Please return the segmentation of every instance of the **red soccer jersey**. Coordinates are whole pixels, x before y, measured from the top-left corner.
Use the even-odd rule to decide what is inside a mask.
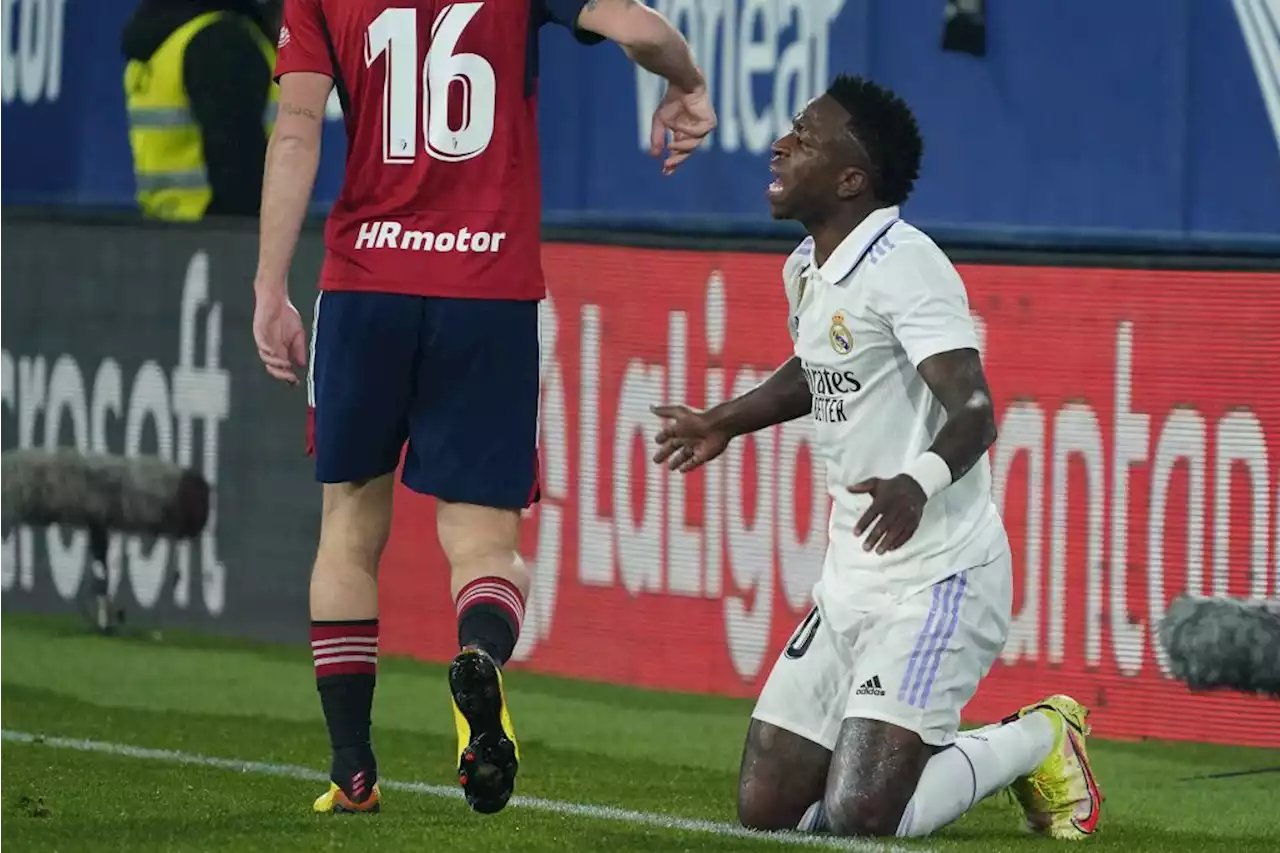
[[[540,256],[540,184],[536,105],[537,31],[549,21],[572,27],[586,0],[483,0],[477,3],[442,0],[286,0],[276,70],[277,78],[291,72],[317,72],[333,77],[343,104],[348,146],[343,186],[326,222],[326,256],[319,286],[329,290],[358,290],[466,298],[536,300],[546,295]]]

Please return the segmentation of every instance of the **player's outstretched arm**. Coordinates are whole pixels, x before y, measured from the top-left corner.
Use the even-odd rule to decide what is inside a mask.
[[[703,412],[696,412],[684,406],[667,405],[654,407],[653,412],[665,421],[655,440],[660,446],[654,457],[654,462],[687,473],[719,456],[734,437],[756,431],[803,416],[812,410],[812,398],[799,357],[792,357],[770,376],[766,381],[749,392]]]
[[[677,29],[662,14],[635,0],[586,0],[577,20],[577,27],[605,37],[619,44],[631,59],[645,69],[666,79],[670,85],[652,120],[650,153],[655,157],[661,156],[665,147],[667,153],[663,165],[663,174],[670,174],[691,155],[716,126],[717,121],[702,72],[697,68],[687,42]]]
[[[687,93],[705,87],[705,79],[695,64],[686,40],[664,15],[635,0],[587,0],[577,19],[577,27],[604,37],[620,45],[632,60],[647,70],[662,77]]]
[[[298,381],[293,368],[306,364],[306,342],[300,317],[288,298],[287,276],[311,196],[318,165],[325,104],[334,81],[328,76],[312,72],[297,72],[281,75],[278,117],[267,148],[260,216],[260,239],[258,265],[254,285],[256,299],[254,332],[259,354],[270,376],[295,385]]]
[[[775,371],[766,381],[744,394],[712,408],[708,413],[712,423],[732,436],[744,435],[809,414],[812,409],[812,398],[801,360],[793,356]]]

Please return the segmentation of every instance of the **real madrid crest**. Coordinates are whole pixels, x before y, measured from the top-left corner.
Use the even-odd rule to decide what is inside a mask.
[[[853,347],[851,332],[845,323],[845,318],[843,312],[837,311],[832,317],[832,321],[829,330],[829,340],[834,350],[841,355],[846,355],[850,353]]]

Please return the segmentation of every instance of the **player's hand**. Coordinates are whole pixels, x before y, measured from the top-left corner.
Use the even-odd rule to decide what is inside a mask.
[[[717,118],[705,85],[690,92],[669,84],[665,95],[654,114],[652,122],[650,154],[659,158],[666,151],[662,169],[664,175],[669,175],[688,159],[706,137],[717,125]]]
[[[662,405],[651,407],[651,411],[663,420],[663,427],[654,439],[660,447],[653,457],[655,464],[666,464],[669,469],[687,473],[694,470],[721,455],[728,446],[731,436],[722,430],[716,429],[704,413],[697,412],[681,405]]]
[[[915,479],[904,473],[890,479],[870,478],[847,488],[850,493],[871,495],[872,502],[854,527],[854,534],[860,537],[870,528],[870,532],[863,541],[863,548],[881,555],[897,549],[907,542],[919,527],[927,498],[926,493]]]
[[[269,295],[259,294],[256,301],[253,329],[259,355],[267,371],[274,378],[295,386],[299,381],[293,366],[304,367],[307,362],[306,334],[298,311],[285,295]]]

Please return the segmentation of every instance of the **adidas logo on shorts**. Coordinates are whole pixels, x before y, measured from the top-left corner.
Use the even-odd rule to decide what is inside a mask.
[[[878,675],[873,677],[864,683],[855,690],[855,695],[863,695],[884,696],[885,692],[882,686]]]

